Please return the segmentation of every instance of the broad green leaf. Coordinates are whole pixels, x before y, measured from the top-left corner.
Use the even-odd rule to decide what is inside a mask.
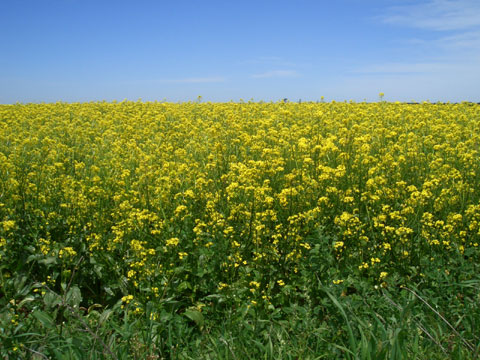
[[[53,292],[49,291],[45,294],[44,298],[44,302],[47,307],[53,307],[58,305],[61,303],[61,299],[60,296]]]
[[[54,327],[54,322],[51,316],[44,312],[39,310],[37,310],[32,313],[32,314],[43,326],[49,329],[53,329]]]
[[[190,319],[191,320],[195,322],[197,326],[202,327],[204,323],[204,318],[202,313],[196,310],[190,309],[189,309],[184,312],[184,315]]]
[[[67,292],[66,297],[66,302],[73,307],[78,307],[80,303],[82,300],[81,292],[79,288],[76,286],[74,286]]]

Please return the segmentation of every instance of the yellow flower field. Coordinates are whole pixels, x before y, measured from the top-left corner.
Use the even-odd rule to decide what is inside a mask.
[[[329,283],[341,284],[351,272],[387,287],[391,278],[409,279],[422,276],[423,267],[433,262],[447,271],[450,257],[478,258],[480,238],[480,106],[475,104],[325,103],[184,103],[103,102],[99,103],[0,105],[0,254],[3,276],[10,277],[20,266],[33,266],[36,281],[58,287],[70,281],[72,271],[85,299],[100,301],[127,299],[134,302],[168,296],[183,296],[195,304],[209,294],[234,294],[255,304],[270,304],[284,287],[294,292],[312,254],[328,252],[335,256],[339,271],[322,276]]]

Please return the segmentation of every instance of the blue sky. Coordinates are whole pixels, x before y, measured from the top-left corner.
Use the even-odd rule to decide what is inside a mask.
[[[201,95],[205,101],[255,100],[274,101],[285,98],[294,101],[318,100],[322,95],[327,100],[377,101],[379,92],[384,92],[387,101],[480,101],[480,0],[340,0],[330,1],[296,0],[254,1],[202,0],[153,1],[51,0],[0,0],[0,103],[31,102],[123,100],[191,101]]]

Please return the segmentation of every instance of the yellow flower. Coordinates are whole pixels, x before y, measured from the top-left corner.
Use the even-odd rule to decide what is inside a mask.
[[[252,281],[248,284],[253,287],[258,288],[260,287],[260,283],[255,281]]]
[[[175,237],[173,238],[171,238],[166,241],[166,246],[172,247],[176,247],[179,243],[179,239]]]
[[[59,250],[59,258],[71,257],[76,255],[77,254],[75,250],[71,247],[64,247],[63,249]]]
[[[5,232],[6,232],[14,228],[16,224],[14,220],[5,220],[2,225]]]
[[[125,303],[128,304],[133,300],[134,296],[132,295],[125,295],[127,296],[123,296],[121,300]]]
[[[220,282],[222,283],[219,283],[218,288],[217,286],[218,290],[222,290],[228,287],[228,284],[224,283]]]

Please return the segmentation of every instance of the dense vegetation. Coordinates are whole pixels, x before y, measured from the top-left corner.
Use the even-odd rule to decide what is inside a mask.
[[[473,359],[480,355],[480,104],[324,103],[105,103],[4,105],[0,106],[0,352],[2,358],[112,359],[262,359],[362,358]]]

